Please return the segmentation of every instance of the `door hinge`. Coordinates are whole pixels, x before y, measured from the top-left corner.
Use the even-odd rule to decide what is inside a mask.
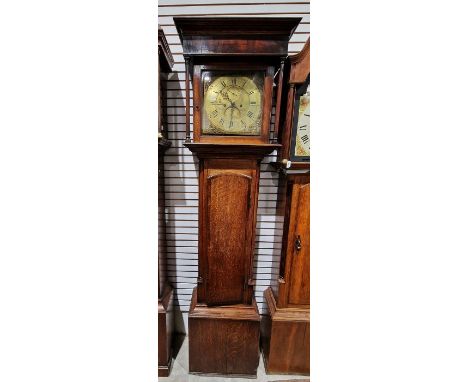
[[[203,279],[200,275],[198,278],[197,276],[197,284],[202,284],[203,283]]]

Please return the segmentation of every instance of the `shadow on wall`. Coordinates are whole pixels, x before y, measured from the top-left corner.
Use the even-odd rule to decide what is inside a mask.
[[[263,292],[270,286],[277,289],[278,279],[280,266],[283,219],[281,209],[277,209],[277,193],[279,177],[276,171],[268,163],[276,157],[276,154],[266,158],[264,162],[261,166],[260,187],[257,215],[256,240],[254,263],[254,267],[256,283],[255,293],[261,316],[267,314],[267,309],[263,297]]]
[[[274,292],[278,290],[278,281],[280,270],[280,266],[282,239],[282,233],[284,217],[284,207],[281,200],[278,199],[280,183],[280,178],[276,168],[270,165],[270,162],[276,162],[278,153],[275,151],[263,159],[261,166],[259,198],[258,204],[255,255],[254,265],[256,282],[255,294],[261,315],[267,315],[268,311],[265,303],[263,294],[266,289],[271,286]],[[276,107],[273,106],[271,115],[270,134],[270,142],[275,141],[275,135]],[[274,83],[274,90],[273,105],[276,105],[276,83]]]

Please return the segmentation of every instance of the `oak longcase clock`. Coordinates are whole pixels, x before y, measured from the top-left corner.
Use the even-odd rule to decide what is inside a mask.
[[[199,158],[199,263],[198,286],[194,289],[189,316],[189,369],[191,373],[255,376],[259,358],[259,329],[260,317],[254,296],[253,260],[260,171],[260,163],[264,156],[282,147],[276,142],[275,132],[271,135],[274,85],[280,86],[290,37],[299,23],[300,18],[269,18],[175,17],[174,21],[182,43],[186,65],[186,147]],[[193,91],[193,126],[190,122],[190,79]],[[281,91],[276,106],[281,108]]]
[[[285,76],[288,80],[283,95],[284,106],[280,118],[282,146],[278,156],[278,161],[272,164],[280,171],[277,212],[284,217],[282,248],[279,277],[276,283],[263,294],[267,303],[268,313],[262,323],[262,346],[266,373],[286,373],[309,374],[309,358],[310,274],[309,270],[310,254],[310,102],[310,86],[309,39],[300,53],[288,58],[285,68]]]

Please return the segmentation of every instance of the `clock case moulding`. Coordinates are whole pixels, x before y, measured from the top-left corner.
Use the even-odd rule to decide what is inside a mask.
[[[199,374],[255,377],[259,359],[260,317],[253,293],[253,264],[260,169],[260,163],[264,156],[282,147],[276,142],[279,120],[275,124],[272,143],[270,139],[270,129],[274,84],[278,87],[276,108],[278,113],[281,106],[281,91],[284,63],[288,53],[288,42],[301,18],[231,17],[173,17],[182,44],[186,67],[186,105],[190,105],[190,79],[193,86],[193,130],[190,121],[190,107],[186,107],[186,147],[199,158],[199,269],[198,286],[194,289],[189,314],[189,373]],[[221,73],[262,70],[265,74],[264,81],[262,119],[260,134],[256,136],[222,135],[201,134],[203,98],[201,75],[203,70],[217,71]]]
[[[163,81],[164,76],[171,72],[174,62],[162,28],[158,28],[158,50],[159,64],[158,68],[159,76],[159,102],[158,135],[158,261],[159,265],[158,270],[158,376],[169,376],[172,365],[172,347],[174,324],[173,309],[174,291],[167,278],[166,231],[164,215],[165,205],[164,178],[164,155],[167,150],[171,146],[171,142],[167,138],[167,130],[165,124],[166,121],[164,97]]]
[[[285,78],[289,78],[284,87],[282,114],[280,120],[281,129],[280,134],[282,146],[276,163],[272,163],[280,172],[277,203],[277,215],[284,216],[282,248],[279,277],[276,283],[267,289],[264,293],[268,313],[261,321],[261,340],[263,357],[267,374],[301,374],[308,375],[310,371],[310,304],[310,272],[309,268],[310,248],[310,162],[291,162],[291,144],[294,119],[295,93],[308,79],[310,72],[310,44],[309,39],[299,54],[289,57],[285,67]]]

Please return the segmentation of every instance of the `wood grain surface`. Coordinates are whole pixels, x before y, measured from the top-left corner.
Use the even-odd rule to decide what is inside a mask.
[[[281,260],[282,283],[278,287],[277,303],[280,308],[293,307],[297,305],[301,305],[308,306],[310,299],[310,272],[309,268],[310,260],[310,174],[290,174],[288,175],[282,175],[286,181],[285,210],[285,219]],[[300,237],[301,249],[296,249],[296,242]]]
[[[207,181],[207,251],[206,255],[208,268],[206,283],[207,288],[206,299],[207,304],[216,304],[241,303],[243,299],[244,285],[245,280],[244,273],[246,258],[248,258],[250,249],[246,244],[248,237],[248,229],[251,225],[249,221],[250,196],[253,179],[250,171],[246,174],[241,171],[234,172],[233,170],[209,170]]]
[[[259,168],[258,161],[251,159],[236,159],[202,158],[200,162],[200,192],[199,259],[200,263],[199,274],[199,301],[211,305],[221,305],[242,303],[250,305],[253,294],[253,285],[248,284],[252,274]]]
[[[261,328],[262,344],[262,351],[267,374],[309,374],[310,370],[310,313],[308,308],[277,308],[271,288],[268,288],[264,293],[268,308],[269,315],[265,316],[262,320]]]
[[[293,230],[290,236],[290,242],[292,253],[292,261],[289,273],[290,286],[289,290],[288,303],[291,305],[308,305],[310,300],[310,242],[310,183],[305,184],[296,184],[293,188],[293,202],[292,206],[296,211]],[[301,249],[298,250],[295,245],[296,240],[300,240],[301,245]]]
[[[256,376],[259,359],[260,317],[255,300],[249,305],[234,305],[219,307],[211,307],[197,304],[197,290],[195,289],[192,296],[192,303],[189,315],[189,373],[201,374],[252,377]]]

